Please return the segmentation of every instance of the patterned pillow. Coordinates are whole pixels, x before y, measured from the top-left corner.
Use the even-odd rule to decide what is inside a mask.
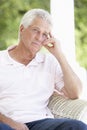
[[[51,111],[54,115],[55,118],[68,118],[80,120],[86,123],[87,123],[87,101],[80,99],[70,100],[72,99],[66,99],[63,97],[56,95],[55,93],[51,98],[49,103],[48,106],[49,107]]]

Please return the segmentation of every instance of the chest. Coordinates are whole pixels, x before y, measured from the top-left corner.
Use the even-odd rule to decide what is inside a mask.
[[[11,66],[0,66],[0,92],[4,92],[6,91],[13,93],[11,92],[16,93],[14,92],[22,93],[30,93],[34,91],[34,92],[38,91],[36,92],[51,92],[53,91],[54,83],[53,75],[45,68],[40,67],[42,66],[36,67],[34,66],[26,67],[21,66],[17,67],[13,66],[9,65]]]

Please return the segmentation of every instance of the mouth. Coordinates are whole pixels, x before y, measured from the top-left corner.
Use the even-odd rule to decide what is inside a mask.
[[[36,45],[41,45],[41,43],[37,42],[31,42]]]
[[[42,45],[41,43],[37,42],[32,42],[32,46],[37,49],[40,49]]]
[[[32,42],[33,45],[36,46],[40,47],[42,44],[39,42]]]

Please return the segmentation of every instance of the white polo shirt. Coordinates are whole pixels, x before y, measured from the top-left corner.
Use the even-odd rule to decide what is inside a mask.
[[[20,63],[19,63],[11,58],[8,53],[8,50],[2,50],[4,51],[0,51],[0,112],[13,119],[20,122],[25,123],[32,121],[41,119],[46,118],[53,118],[53,116],[47,106],[48,102],[49,102],[49,98],[52,94],[55,88],[59,90],[59,92],[64,85],[63,81],[63,77],[61,69],[59,64],[57,60],[50,54],[45,54],[37,53],[36,57],[26,66]]]

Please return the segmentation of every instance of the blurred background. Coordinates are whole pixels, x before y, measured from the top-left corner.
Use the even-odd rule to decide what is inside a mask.
[[[0,50],[6,49],[9,46],[17,43],[18,37],[18,31],[21,18],[26,11],[33,8],[40,8],[48,10],[50,13],[51,11],[51,0],[7,0],[0,0]],[[87,75],[87,0],[71,0],[74,1],[74,19],[75,41],[75,50],[76,60],[79,64],[81,67],[85,69]],[[57,1],[56,9],[59,2],[59,0],[54,0]],[[65,1],[63,2],[68,1],[67,5],[69,2],[69,0],[63,0]],[[87,82],[87,79],[84,81]],[[55,6],[54,9],[55,11]],[[61,11],[60,13],[62,13]],[[83,78],[83,75],[82,76]]]

